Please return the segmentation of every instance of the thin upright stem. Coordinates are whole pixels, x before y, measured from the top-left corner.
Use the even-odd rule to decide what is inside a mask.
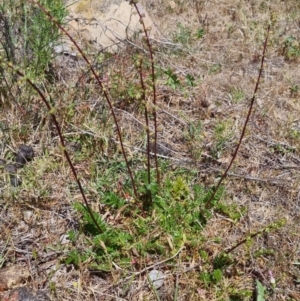
[[[141,57],[140,60],[138,63],[138,70],[140,78],[140,82],[142,90],[142,94],[141,98],[144,106],[144,111],[146,126],[147,146],[147,168],[148,180],[148,184],[151,184],[151,164],[150,145],[150,136],[149,121],[147,105],[146,98],[146,88],[143,77],[142,70],[142,64],[143,62]],[[150,190],[149,195],[151,205],[152,203],[152,194]]]
[[[158,185],[160,185],[160,176],[158,163],[157,148],[158,127],[157,122],[156,101],[157,103],[156,86],[155,72],[154,59],[153,50],[151,45],[149,36],[143,18],[145,17],[144,16],[140,11],[136,2],[137,1],[132,1],[131,3],[133,4],[139,16],[141,24],[142,24],[144,33],[145,33],[145,39],[149,52],[151,67],[151,80],[153,95],[153,108],[154,130],[154,147],[153,151],[155,160],[155,165]]]
[[[72,162],[68,153],[61,129],[57,120],[54,113],[55,112],[55,108],[51,107],[51,105],[42,92],[30,79],[26,78],[24,74],[20,71],[15,68],[12,64],[8,64],[2,61],[0,56],[0,63],[2,63],[6,65],[6,67],[12,69],[15,73],[24,78],[39,95],[46,106],[51,117],[57,130],[61,145],[63,149],[64,154],[70,167],[74,177],[76,181],[83,199],[86,206],[87,210],[93,221],[99,232],[99,233],[103,233],[103,231],[98,223],[95,218],[90,207],[85,194],[83,188],[79,179],[75,168]]]
[[[267,45],[270,29],[270,24],[268,27],[266,36],[264,44],[263,51],[260,68],[253,95],[250,104],[246,119],[239,140],[232,157],[230,162],[227,168],[220,179],[217,185],[208,201],[206,202],[205,206],[206,210],[210,205],[216,194],[222,183],[226,177],[232,165],[236,158],[243,139],[245,135],[246,130],[253,108],[260,82],[264,65],[265,53],[266,53]]]
[[[135,198],[137,199],[138,197],[135,183],[132,171],[129,164],[125,150],[124,146],[120,127],[111,101],[108,93],[106,89],[104,88],[102,83],[97,73],[90,62],[87,57],[77,43],[68,32],[60,23],[55,20],[51,13],[47,10],[38,2],[34,0],[29,0],[38,6],[49,18],[71,41],[77,49],[89,67],[92,72],[94,77],[99,85],[108,104],[116,126],[117,134],[119,138],[122,152],[127,168],[131,180]]]

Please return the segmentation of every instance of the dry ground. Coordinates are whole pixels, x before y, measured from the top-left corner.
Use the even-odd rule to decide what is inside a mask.
[[[223,201],[229,204],[235,203],[247,210],[236,224],[229,218],[216,213],[202,232],[206,239],[202,246],[211,257],[245,239],[249,233],[254,233],[280,221],[280,225],[253,238],[251,242],[243,244],[232,251],[235,263],[219,286],[206,287],[200,280],[201,262],[186,258],[183,252],[178,254],[175,267],[164,263],[158,266],[168,275],[160,295],[161,300],[173,300],[176,286],[179,300],[233,300],[233,291],[254,290],[255,279],[259,279],[265,286],[270,287],[269,272],[276,278],[276,287],[267,300],[300,300],[300,226],[299,222],[300,112],[299,92],[300,86],[299,66],[300,46],[300,3],[296,1],[240,1],[236,0],[216,1],[181,1],[149,0],[144,4],[162,34],[155,41],[157,65],[171,69],[183,84],[188,73],[194,77],[196,85],[172,89],[163,77],[158,80],[158,95],[159,143],[168,149],[160,152],[169,159],[175,167],[187,167],[198,171],[197,181],[209,185],[214,184],[228,164],[244,123],[256,81],[267,25],[271,22],[271,28],[263,77],[246,135],[236,161],[226,181],[226,190]],[[72,202],[81,200],[69,169],[58,144],[58,138],[36,96],[18,106],[14,102],[2,104],[0,114],[1,130],[1,158],[13,160],[13,154],[21,143],[34,145],[35,159],[20,171],[23,183],[20,188],[12,188],[3,174],[0,204],[0,266],[17,265],[24,269],[23,284],[28,282],[35,289],[42,288],[55,300],[158,300],[153,291],[148,288],[145,273],[132,279],[127,290],[117,267],[110,273],[92,273],[84,263],[77,269],[59,262],[68,249],[67,230],[78,228],[78,216],[71,206]],[[70,151],[90,200],[98,201],[96,188],[90,183],[95,168],[93,160],[109,157],[115,158],[119,150],[117,144],[111,142],[115,137],[112,122],[106,115],[102,99],[88,77],[82,78],[78,90],[74,83],[82,72],[78,63],[70,62],[60,71],[57,61],[58,79],[56,89],[53,93],[57,98],[56,106],[60,109],[58,114],[67,137],[82,135],[81,143],[84,155],[77,155],[74,140],[70,139]],[[118,78],[118,91],[111,90],[118,98],[115,104],[118,117],[125,132],[125,143],[131,147],[129,155],[139,155],[144,146],[143,116],[137,105],[122,100],[122,83],[127,90],[126,84]],[[130,58],[133,47],[129,47],[112,57],[102,71],[109,77],[115,74],[126,74],[128,80],[133,77]],[[191,126],[196,133],[193,139],[190,134]],[[83,137],[88,130],[93,139]],[[157,257],[150,264],[166,259]],[[198,29],[203,29],[203,37],[198,36]],[[78,249],[86,247],[78,242]]]

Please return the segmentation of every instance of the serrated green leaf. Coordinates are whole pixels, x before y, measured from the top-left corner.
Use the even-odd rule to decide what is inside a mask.
[[[256,301],[265,301],[265,290],[266,290],[265,286],[263,286],[261,282],[257,280],[256,279],[256,284],[257,296]]]

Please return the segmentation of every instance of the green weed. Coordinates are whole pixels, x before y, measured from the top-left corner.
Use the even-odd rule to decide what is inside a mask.
[[[300,56],[300,48],[299,43],[295,37],[291,36],[290,36],[286,38],[284,42],[283,51],[284,54],[286,59],[291,60],[296,58]]]
[[[160,254],[164,256],[187,244],[191,250],[197,250],[201,243],[201,231],[204,225],[199,214],[199,208],[203,206],[210,193],[205,187],[191,182],[193,174],[185,173],[180,173],[176,176],[168,169],[163,182],[159,190],[155,187],[147,187],[147,174],[143,171],[136,172],[136,180],[139,185],[139,193],[142,195],[150,189],[153,197],[153,206],[151,210],[151,215],[145,215],[143,201],[127,198],[126,185],[120,191],[117,185],[113,184],[116,171],[114,167],[102,176],[101,185],[101,214],[108,213],[113,217],[118,216],[118,229],[110,226],[96,212],[94,216],[104,232],[98,234],[93,222],[84,206],[79,203],[75,205],[76,210],[82,215],[82,231],[88,236],[86,243],[90,246],[88,253],[79,254],[76,250],[71,251],[66,260],[75,264],[80,261],[75,257],[82,257],[81,261],[86,261],[88,256],[94,269],[105,258],[121,264],[128,263],[132,250],[142,258],[148,254]],[[216,207],[222,194],[222,193],[218,193],[213,203]],[[70,232],[69,237],[73,242],[76,238],[75,232]],[[218,280],[219,274],[213,276]],[[102,190],[107,186],[107,192]],[[206,216],[206,222],[210,216]],[[127,170],[123,169],[124,175]],[[118,174],[120,175],[120,168]]]
[[[169,69],[164,72],[164,73],[167,79],[166,78],[165,84],[169,86],[174,90],[181,87],[181,83],[177,75],[170,69]]]
[[[234,103],[238,103],[244,100],[246,95],[245,94],[243,90],[235,87],[232,87],[230,91],[230,92],[229,96],[232,102]]]
[[[15,1],[3,1],[0,7],[0,11],[7,22],[5,35],[6,39],[3,47],[5,50],[7,60],[19,64],[20,69],[24,70],[27,76],[35,80],[45,78],[49,79],[54,75],[51,75],[51,64],[53,57],[53,52],[54,46],[58,43],[60,35],[59,31],[38,7],[33,7],[30,3],[24,2],[20,4]],[[61,0],[42,0],[41,4],[52,13],[55,19],[61,24],[66,16],[66,10]],[[17,8],[19,13],[15,13]]]
[[[299,91],[299,86],[296,84],[294,84],[289,87],[289,88],[291,96],[295,96],[298,95]]]
[[[209,72],[211,74],[216,74],[220,72],[221,72],[222,68],[222,65],[219,63],[215,64],[214,63],[211,67],[210,65]]]
[[[212,154],[215,158],[219,158],[224,150],[225,150],[227,144],[232,137],[232,132],[230,128],[231,126],[232,121],[228,120],[217,123],[214,130],[215,144],[212,149]]]
[[[189,74],[188,73],[185,77],[187,85],[191,87],[194,87],[196,85],[195,82],[195,77],[193,75]]]
[[[266,299],[265,300],[265,295],[266,287],[262,285],[260,281],[256,280],[256,290],[257,294],[256,301],[265,301]]]
[[[174,34],[173,39],[174,42],[179,43],[180,43],[184,46],[185,46],[190,43],[192,35],[192,33],[190,29],[182,24],[183,23],[178,23],[177,26],[177,30]]]
[[[205,32],[204,28],[199,28],[196,33],[196,37],[199,39],[202,39],[204,37],[205,33]]]

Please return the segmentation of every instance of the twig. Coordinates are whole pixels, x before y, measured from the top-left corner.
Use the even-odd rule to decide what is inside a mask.
[[[165,110],[158,107],[158,111],[159,110],[175,119],[176,120],[186,126],[189,125],[184,121],[182,120],[170,113]]]
[[[274,140],[269,139],[271,138],[266,139],[262,138],[259,136],[255,134],[254,133],[255,138],[266,143],[266,144],[275,146],[278,145],[283,146],[281,147],[288,148],[294,150],[296,150],[296,147],[294,147],[285,142],[278,141]]]
[[[173,259],[178,256],[179,253],[184,249],[186,248],[184,246],[180,248],[173,256],[156,263],[148,267],[147,267],[140,271],[135,273],[133,273],[135,277],[136,276],[140,275],[147,271],[152,269],[157,266],[169,261]],[[128,279],[130,279],[129,277]]]
[[[177,273],[176,276],[175,288],[174,297],[174,301],[178,301],[178,297],[179,283],[179,276]]]
[[[125,113],[128,115],[135,121],[144,127],[144,124],[139,120],[131,114],[128,112],[124,110],[114,107],[115,110],[118,111]]]
[[[269,178],[265,179],[251,176],[239,174],[233,173],[230,173],[229,171],[228,176],[240,178],[251,181],[263,182],[280,186],[282,186],[286,187],[287,185],[286,183],[282,183],[282,181],[281,179],[279,183],[279,180],[276,178]],[[213,168],[213,170],[218,170],[214,168]],[[284,176],[283,174],[282,176]]]
[[[148,271],[149,270],[153,269],[155,267],[171,260],[178,256],[179,253],[184,249],[185,249],[185,246],[183,246],[171,257],[163,260],[145,268],[138,272],[134,272],[129,276],[123,279],[122,279],[116,283],[109,286],[104,289],[103,292],[104,292],[111,288],[112,287],[119,285],[121,283],[129,280],[133,278],[131,277],[135,277],[140,275]]]
[[[255,233],[251,234],[244,239],[237,243],[232,247],[224,251],[228,254],[229,253],[230,253],[244,243],[248,241],[247,240],[251,239],[265,232],[266,230],[267,229],[264,229],[260,230]]]

